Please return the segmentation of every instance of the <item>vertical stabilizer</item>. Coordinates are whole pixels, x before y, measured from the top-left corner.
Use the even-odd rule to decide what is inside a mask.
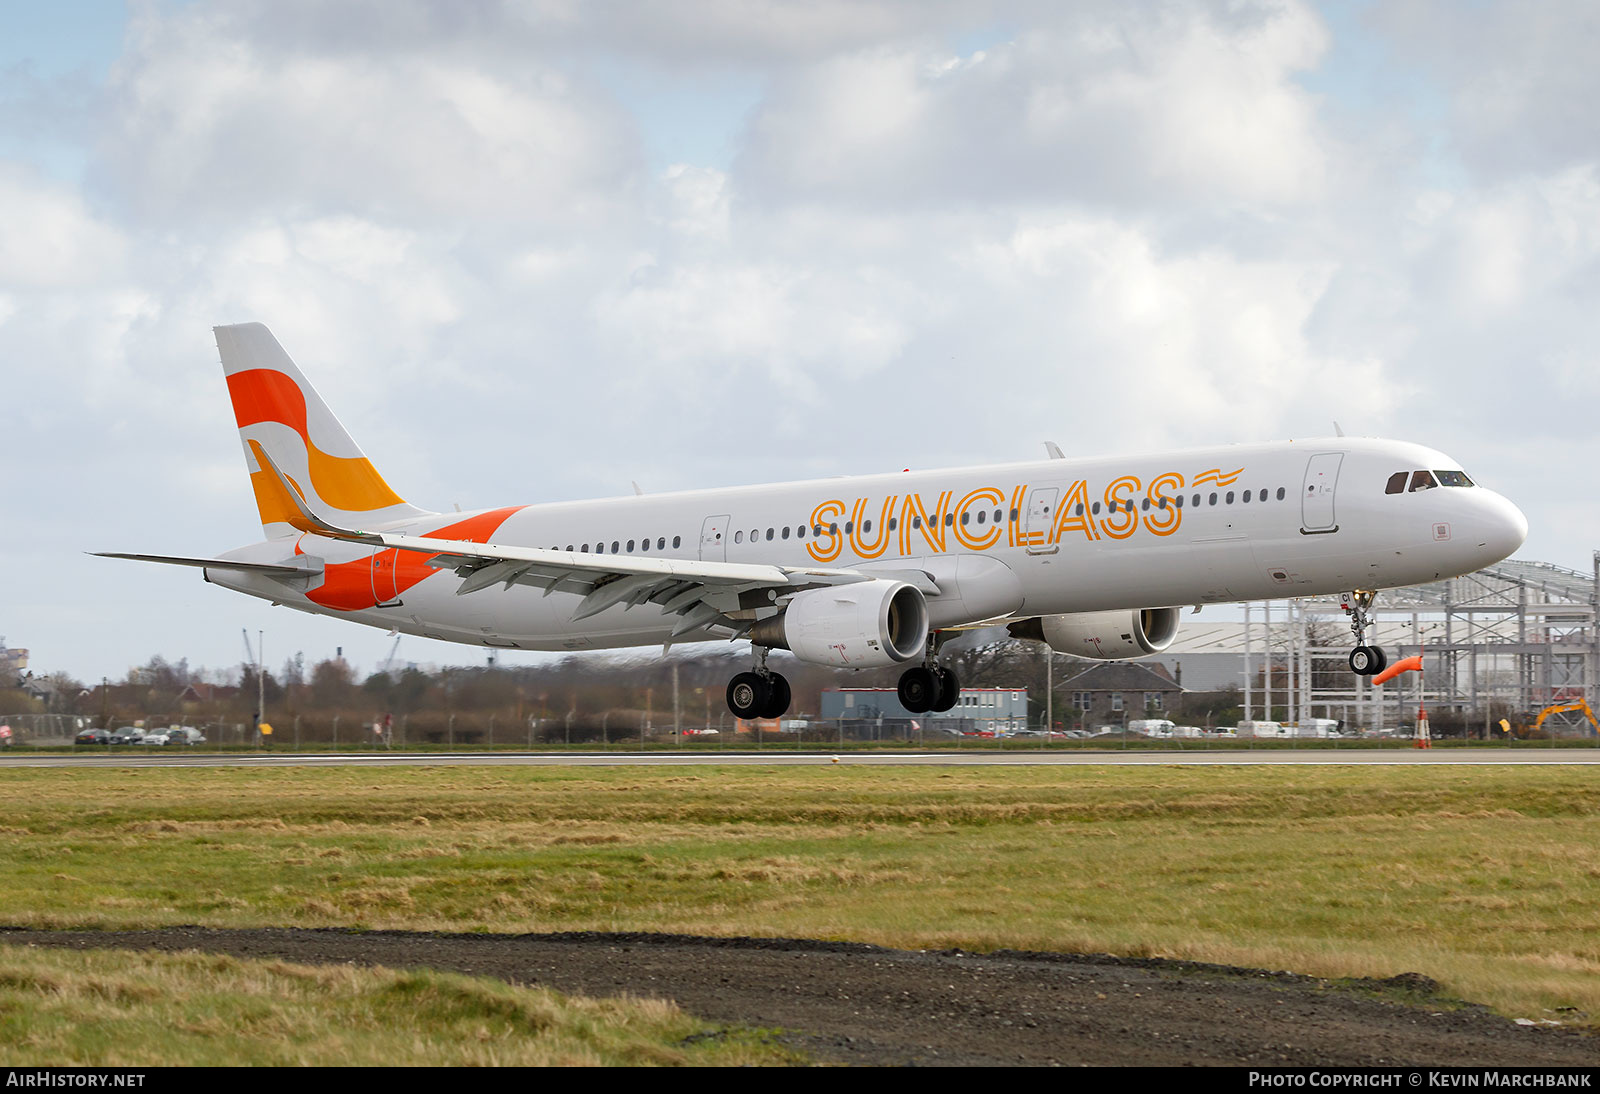
[[[262,524],[268,538],[293,534],[298,511],[283,494],[281,483],[257,453],[259,448],[278,467],[312,510],[334,523],[355,527],[370,527],[427,513],[403,501],[388,485],[265,326],[254,323],[214,328]]]

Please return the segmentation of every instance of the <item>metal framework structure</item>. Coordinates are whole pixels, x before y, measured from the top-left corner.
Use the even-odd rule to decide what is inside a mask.
[[[1543,707],[1582,699],[1594,704],[1600,675],[1600,553],[1596,551],[1593,573],[1585,574],[1548,563],[1509,560],[1461,578],[1382,592],[1371,614],[1376,622],[1373,640],[1384,648],[1390,660],[1422,654],[1424,672],[1405,674],[1378,688],[1345,666],[1351,646],[1348,623],[1336,599],[1255,602],[1245,606],[1245,718],[1282,710],[1289,722],[1312,717],[1335,717],[1350,727],[1372,730],[1409,725],[1422,704],[1431,712],[1457,712],[1477,735],[1500,735],[1498,721],[1504,717],[1515,727],[1530,725]],[[1544,729],[1554,735],[1595,735],[1581,713],[1547,719]]]

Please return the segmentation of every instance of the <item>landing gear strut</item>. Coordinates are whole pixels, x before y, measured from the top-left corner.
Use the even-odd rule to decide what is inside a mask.
[[[792,698],[790,686],[785,677],[768,669],[766,665],[768,650],[758,645],[755,649],[757,663],[754,670],[736,675],[729,683],[726,695],[729,709],[737,718],[747,720],[756,718],[771,719],[779,718],[787,711]]]
[[[1381,647],[1366,644],[1366,631],[1372,624],[1369,612],[1376,595],[1376,591],[1356,590],[1344,597],[1341,606],[1351,617],[1351,628],[1357,644],[1347,659],[1352,672],[1361,676],[1371,676],[1381,672],[1387,665],[1387,657]]]
[[[925,647],[925,663],[906,670],[901,677],[897,689],[900,703],[909,713],[944,712],[953,708],[960,695],[960,682],[953,670],[937,665],[934,660],[937,644],[934,635],[930,635]]]

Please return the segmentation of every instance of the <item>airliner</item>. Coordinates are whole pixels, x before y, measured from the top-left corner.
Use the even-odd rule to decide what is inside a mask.
[[[1201,448],[1151,455],[1066,458],[1053,445],[1046,460],[441,513],[415,507],[394,492],[265,326],[252,323],[214,328],[265,539],[211,558],[105,552],[115,557],[199,567],[210,583],[289,607],[398,632],[490,647],[565,651],[745,638],[752,644],[752,667],[729,681],[727,703],[737,717],[780,717],[790,705],[790,685],[766,665],[769,651],[783,648],[807,663],[848,668],[904,666],[898,696],[910,712],[950,709],[961,683],[937,658],[942,643],[966,628],[1005,624],[1012,634],[1079,657],[1114,660],[1155,655],[1172,644],[1185,606],[1342,593],[1355,641],[1349,668],[1368,677],[1384,669],[1386,654],[1365,640],[1377,591],[1466,574],[1506,558],[1526,540],[1527,519],[1508,499],[1477,484],[1447,455],[1411,442],[1345,437]]]

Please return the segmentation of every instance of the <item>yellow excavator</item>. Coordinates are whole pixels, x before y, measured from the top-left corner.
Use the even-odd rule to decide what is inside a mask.
[[[1582,713],[1591,724],[1597,735],[1600,735],[1600,720],[1596,716],[1585,699],[1580,699],[1575,702],[1553,705],[1542,709],[1529,732],[1537,732],[1542,726],[1546,718],[1554,714],[1577,711]]]

